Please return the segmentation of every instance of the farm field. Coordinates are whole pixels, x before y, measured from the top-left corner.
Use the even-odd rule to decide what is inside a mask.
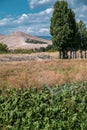
[[[49,55],[45,53],[45,59],[41,58],[38,58],[31,60],[30,59],[26,60],[25,61],[27,55],[12,55],[12,56],[10,55],[0,55],[0,59],[1,58],[5,60],[0,61],[0,87],[14,88],[14,87],[18,88],[19,87],[24,88],[29,87],[33,87],[33,86],[37,87],[41,87],[45,84],[49,85],[50,86],[57,85],[61,85],[66,83],[75,82],[86,81],[87,79],[87,60],[82,59],[66,60],[61,60],[57,59],[57,53],[50,53],[50,56]],[[8,62],[8,56],[11,61],[13,57],[16,57],[17,61]],[[41,55],[39,53],[39,57],[41,56],[43,57],[41,52]],[[52,57],[51,58],[51,59],[46,57]],[[35,56],[36,54],[31,54]],[[22,60],[19,60],[21,59],[22,57]],[[17,59],[18,57],[19,59]]]
[[[87,128],[87,82],[83,82],[83,83],[68,84],[58,87],[60,86],[53,87],[50,92],[45,86],[43,89],[32,88],[22,89],[1,89],[0,87],[0,130],[86,130]]]
[[[13,1],[9,0],[7,4],[5,0],[0,3],[0,66],[0,130],[87,130],[87,31],[86,12],[87,2],[79,0],[74,1],[56,0],[50,1],[52,0],[25,0],[19,1],[17,0]]]
[[[87,77],[87,60],[82,59],[66,60],[60,60],[57,58],[58,54],[56,53],[50,53],[50,55],[46,53],[42,54],[38,53],[40,54],[24,55],[0,55],[0,110],[0,130],[55,130],[60,130],[64,129],[64,130],[68,129],[73,130],[83,130],[87,128],[87,102],[87,81],[86,83]]]

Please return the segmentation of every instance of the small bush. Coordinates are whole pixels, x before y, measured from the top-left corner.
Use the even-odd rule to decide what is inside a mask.
[[[48,45],[45,50],[49,52],[55,52],[56,50],[53,45]]]
[[[8,50],[8,48],[6,44],[2,43],[0,43],[0,53],[7,52]]]

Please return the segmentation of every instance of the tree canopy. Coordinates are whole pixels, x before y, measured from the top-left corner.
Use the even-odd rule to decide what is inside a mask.
[[[83,49],[87,49],[87,31],[86,26],[81,19],[77,24],[78,31],[79,37],[79,39],[80,49],[85,50]]]
[[[60,57],[61,55],[61,51],[63,56],[63,58],[67,58],[67,55],[68,51],[74,51],[78,50],[82,48],[83,49],[85,49],[86,45],[87,37],[87,32],[85,24],[81,21],[78,23],[76,23],[75,15],[74,11],[70,8],[68,7],[68,3],[66,1],[62,0],[63,1],[56,1],[54,5],[54,9],[51,19],[50,29],[50,33],[52,36],[52,40],[53,44],[57,51],[58,50],[60,53]]]
[[[0,43],[0,52],[2,53],[3,52],[7,52],[8,50],[8,48],[6,44],[2,43]]]

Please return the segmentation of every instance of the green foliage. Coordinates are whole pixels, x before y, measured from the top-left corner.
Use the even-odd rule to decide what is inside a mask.
[[[14,54],[30,54],[34,52],[34,50],[32,49],[17,49],[9,51]]]
[[[49,52],[55,52],[56,50],[55,46],[52,44],[53,45],[48,45],[45,50]]]
[[[83,50],[87,50],[87,32],[86,25],[82,22],[84,21],[79,21],[77,24],[78,31],[79,37],[78,42],[79,40],[79,48]]]
[[[16,54],[30,54],[40,52],[45,52],[45,48],[43,47],[39,47],[41,48],[29,49],[23,49],[19,48],[21,49],[10,50],[9,53]]]
[[[8,48],[6,44],[2,43],[0,43],[0,53],[7,52],[8,50]]]
[[[68,4],[67,2],[62,0],[63,1],[59,1],[55,2],[53,14],[51,18],[50,32],[53,37],[52,42],[53,40],[53,43],[59,51],[64,51],[69,49],[70,48],[75,48],[75,43],[76,27],[75,15],[74,12],[70,9],[68,8]]]
[[[26,42],[28,43],[39,44],[47,44],[47,43],[42,41],[31,39],[26,39],[25,43]]]
[[[69,84],[62,86],[58,87],[58,86],[51,88],[49,88],[45,86],[44,87],[43,89],[32,88],[22,89],[23,88],[17,89],[5,89],[7,88],[0,89],[0,130],[46,130],[86,130],[87,128],[87,82],[83,82],[85,83],[73,84]]]

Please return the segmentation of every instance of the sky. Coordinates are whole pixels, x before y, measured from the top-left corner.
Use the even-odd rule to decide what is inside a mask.
[[[58,0],[0,0],[0,33],[3,34],[8,34],[15,31],[21,31],[32,35],[39,36],[49,36],[50,34],[50,19],[52,15],[54,3]],[[83,20],[87,27],[87,0],[65,0],[67,1],[70,8],[72,8],[75,13],[75,15],[77,22],[81,20]]]

